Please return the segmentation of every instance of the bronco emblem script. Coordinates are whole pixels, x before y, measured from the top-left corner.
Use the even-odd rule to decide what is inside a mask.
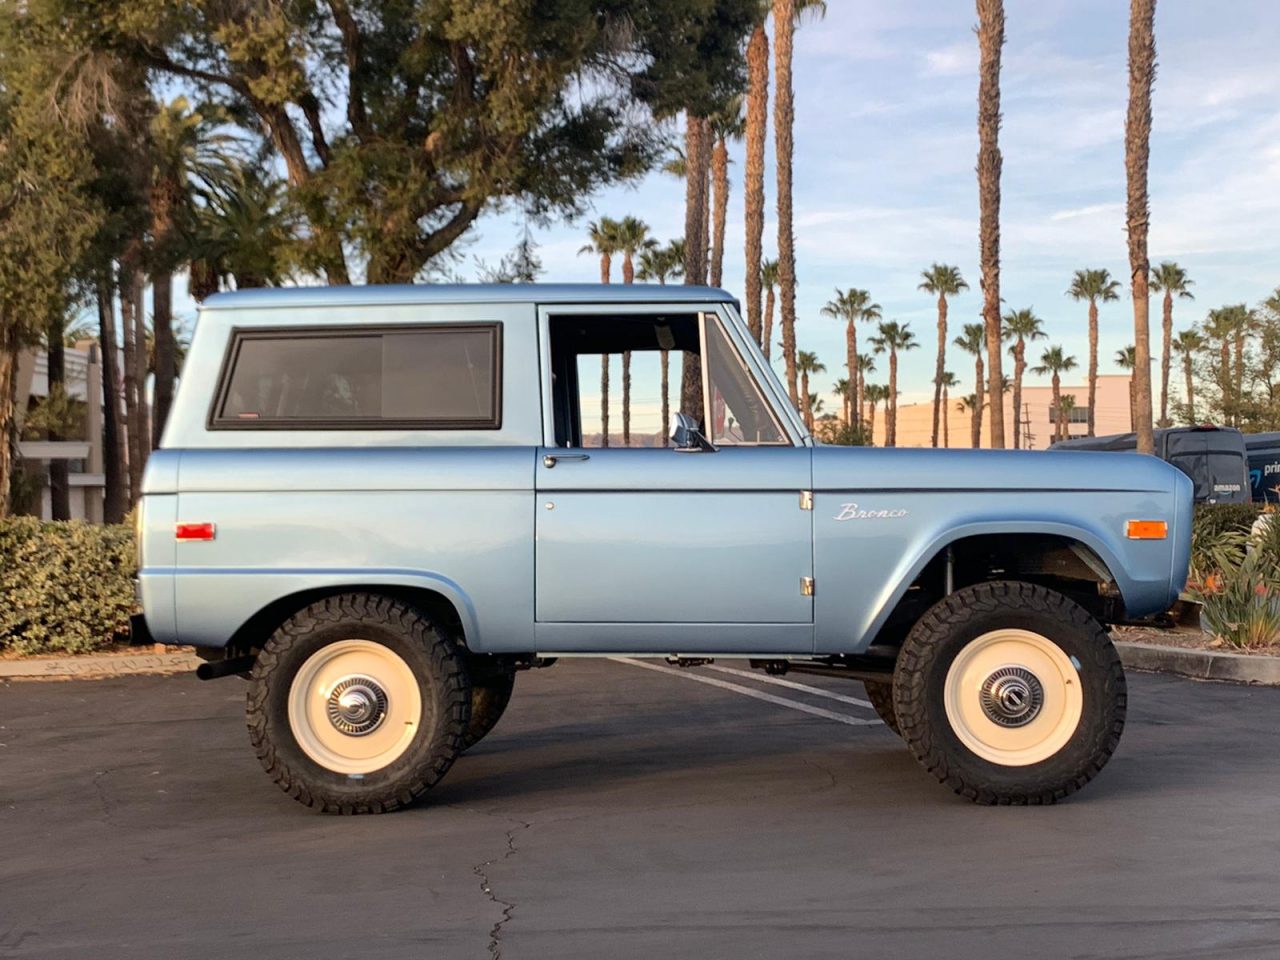
[[[840,512],[833,518],[837,521],[859,520],[866,519],[893,519],[905,517],[909,512],[905,509],[871,510],[860,509],[856,503],[843,503]]]

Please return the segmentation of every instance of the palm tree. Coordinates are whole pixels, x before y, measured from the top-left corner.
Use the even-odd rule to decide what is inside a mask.
[[[1130,431],[1134,431],[1136,418],[1135,405],[1135,386],[1133,372],[1136,367],[1136,350],[1134,345],[1129,345],[1116,352],[1115,361],[1120,368],[1130,372],[1129,385],[1128,383]]]
[[[818,415],[822,413],[824,408],[824,402],[817,392],[808,394],[809,402],[810,418],[816,422]]]
[[[871,344],[877,353],[889,352],[889,371],[888,394],[886,405],[886,447],[896,446],[896,433],[898,352],[918,348],[914,333],[910,331],[909,324],[899,324],[896,320],[878,323],[878,335],[871,337]]]
[[[1220,361],[1218,378],[1221,395],[1221,403],[1224,419],[1229,422],[1232,409],[1231,396],[1232,392],[1231,347],[1236,338],[1238,323],[1233,307],[1227,306],[1219,308],[1211,309],[1204,323],[1204,333],[1209,341],[1218,343]]]
[[[1074,301],[1088,301],[1089,364],[1088,369],[1088,402],[1086,436],[1095,436],[1095,419],[1098,354],[1098,303],[1119,300],[1119,283],[1111,278],[1106,269],[1086,269],[1076,271],[1067,293]]]
[[[960,385],[960,381],[951,371],[944,371],[942,379],[942,398],[944,414],[942,421],[943,448],[949,448],[949,389]]]
[[[762,261],[760,274],[761,283],[766,293],[761,346],[765,359],[769,361],[771,354],[771,341],[775,303],[775,289],[778,283],[778,263],[776,259]]]
[[[634,259],[637,254],[649,249],[657,248],[656,242],[648,234],[649,228],[644,222],[632,216],[627,216],[618,222],[615,239],[619,250],[624,256],[622,272],[624,283],[629,285],[634,283],[635,278]],[[631,433],[631,351],[624,351],[622,357],[622,402],[623,446],[629,448]]]
[[[980,50],[978,109],[979,149],[977,163],[980,215],[981,287],[984,295],[983,318],[987,356],[990,402],[990,439],[992,448],[1004,449],[1003,397],[999,387],[1003,384],[1000,321],[1000,186],[1002,159],[998,143],[1000,120],[1000,77],[1002,49],[1005,38],[1005,18],[1002,0],[977,0],[978,25],[976,29]]]
[[[286,183],[269,172],[247,162],[237,164],[200,183],[194,191],[200,202],[187,228],[191,296],[199,302],[233,282],[236,290],[279,285],[292,273],[294,265],[293,249],[300,231],[298,214],[288,200]]]
[[[976,380],[975,401],[970,407],[971,415],[971,446],[976,449],[981,446],[981,427],[984,402],[984,365],[985,331],[984,324],[964,324],[962,334],[953,340],[954,345],[975,357],[975,374]]]
[[[957,267],[936,263],[922,273],[922,281],[917,288],[937,297],[937,353],[935,367],[931,444],[935,449],[938,445],[942,386],[941,382],[945,368],[948,306],[948,297],[957,295],[968,287]]]
[[[683,275],[683,250],[676,250],[678,241],[674,241],[666,246],[649,245],[640,250],[637,260],[638,269],[635,276],[644,282],[655,281],[664,286],[668,278],[678,279]]]
[[[779,292],[783,350],[788,389],[792,402],[798,406],[796,374],[796,270],[793,221],[793,161],[794,95],[792,79],[793,36],[799,18],[808,12],[816,16],[825,16],[826,4],[821,0],[772,0],[775,31],[775,154],[777,193]]]
[[[872,301],[868,291],[854,288],[845,291],[835,288],[835,297],[822,308],[821,314],[846,322],[847,369],[850,373],[850,387],[853,392],[850,398],[851,405],[856,409],[860,409],[861,403],[858,393],[858,356],[856,326],[858,320],[878,320],[881,316],[881,307]]]
[[[1149,214],[1148,173],[1152,116],[1151,99],[1155,71],[1154,0],[1131,0],[1129,43],[1129,98],[1125,129],[1125,163],[1127,186],[1126,222],[1134,315],[1136,365],[1134,386],[1137,452],[1154,454],[1149,330],[1148,247]]]
[[[638,277],[645,281],[656,279],[660,285],[665,285],[667,277],[679,278],[683,272],[683,241],[674,240],[664,247],[647,247],[640,252]],[[670,418],[669,387],[669,350],[660,350],[661,386],[661,431],[663,447],[669,444],[669,439],[666,428]]]
[[[867,384],[864,389],[864,397],[868,407],[868,436],[873,438],[876,410],[877,406],[881,401],[886,402],[886,408],[890,393],[888,386],[877,384]]]
[[[611,280],[612,257],[621,250],[619,233],[621,228],[619,222],[603,216],[599,222],[591,221],[588,225],[589,242],[579,249],[579,254],[592,254],[600,256],[600,278],[602,284],[609,284]],[[609,447],[609,356],[606,352],[601,358],[601,403],[602,447]]]
[[[841,378],[834,383],[832,392],[835,396],[839,397],[841,401],[841,416],[846,425],[852,425],[851,414],[851,405],[850,401],[851,391],[850,383],[848,378]]]
[[[747,78],[745,129],[746,151],[744,182],[745,230],[745,280],[748,327],[769,358],[769,335],[762,330],[761,313],[763,257],[765,148],[767,135],[769,44],[764,22],[768,11],[762,7],[758,21],[754,27],[746,48]]]
[[[814,425],[814,420],[809,391],[809,375],[825,372],[826,368],[817,358],[815,353],[807,351],[799,351],[797,355],[797,370],[801,379],[801,384],[803,404],[801,410],[806,424],[812,432]]]
[[[1013,398],[1014,426],[1013,449],[1021,449],[1022,429],[1022,388],[1024,374],[1027,366],[1025,352],[1026,342],[1046,338],[1039,319],[1030,308],[1007,312],[1003,319],[1005,337],[1014,341],[1008,350],[1014,361]]]
[[[743,101],[741,95],[731,99],[723,109],[709,119],[713,143],[711,155],[712,219],[711,256],[709,270],[709,284],[718,288],[722,282],[722,275],[725,232],[730,184],[728,174],[729,159],[727,142],[740,140],[744,134]]]
[[[1170,426],[1168,414],[1168,393],[1172,356],[1173,318],[1173,300],[1175,295],[1184,299],[1195,299],[1189,288],[1195,283],[1188,278],[1187,271],[1174,262],[1165,261],[1152,271],[1150,279],[1151,292],[1164,294],[1163,305],[1160,426]]]
[[[1235,362],[1234,367],[1234,394],[1236,406],[1236,424],[1239,425],[1240,417],[1240,406],[1243,402],[1243,383],[1245,370],[1244,353],[1245,342],[1248,336],[1256,330],[1257,322],[1253,312],[1243,303],[1231,308],[1231,315],[1234,327],[1233,332]]]
[[[1075,368],[1077,364],[1074,357],[1065,355],[1061,346],[1057,345],[1047,348],[1042,354],[1041,363],[1031,371],[1037,375],[1052,374],[1052,409],[1055,413],[1054,441],[1062,439],[1067,435],[1066,426],[1062,412],[1060,386],[1060,374]]]
[[[709,209],[709,178],[711,162],[711,141],[710,123],[707,118],[688,113],[686,117],[685,171],[686,189],[685,246],[684,280],[686,284],[700,285],[706,283]]]
[[[876,371],[876,365],[875,356],[870,353],[862,353],[858,356],[857,367],[857,383],[854,393],[856,399],[857,417],[860,419],[862,407],[865,402],[865,394],[866,376]]]
[[[1194,395],[1193,370],[1192,366],[1194,356],[1208,344],[1202,335],[1195,328],[1179,332],[1173,343],[1173,347],[1181,356],[1185,384],[1187,411],[1187,418],[1190,424],[1196,423]]]

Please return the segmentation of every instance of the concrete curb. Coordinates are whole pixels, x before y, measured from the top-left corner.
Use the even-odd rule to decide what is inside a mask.
[[[137,655],[77,656],[23,659],[19,660],[0,660],[0,679],[61,678],[91,678],[153,674],[166,674],[193,670],[202,661],[192,653],[145,654]]]
[[[1131,669],[1164,673],[1198,679],[1275,686],[1280,686],[1280,657],[1200,650],[1168,646],[1120,641],[1116,643],[1123,665]]]

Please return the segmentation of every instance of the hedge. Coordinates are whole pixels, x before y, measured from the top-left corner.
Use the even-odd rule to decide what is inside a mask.
[[[0,518],[0,652],[31,654],[54,652],[83,653],[103,648],[127,633],[129,615],[135,611],[133,580],[135,569],[133,531],[129,525],[97,525],[80,521],[45,522],[29,517]]]

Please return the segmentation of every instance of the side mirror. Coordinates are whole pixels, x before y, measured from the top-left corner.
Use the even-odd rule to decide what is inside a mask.
[[[670,437],[677,452],[714,452],[715,448],[700,431],[696,421],[691,417],[681,412],[676,412],[671,415],[670,432]]]

